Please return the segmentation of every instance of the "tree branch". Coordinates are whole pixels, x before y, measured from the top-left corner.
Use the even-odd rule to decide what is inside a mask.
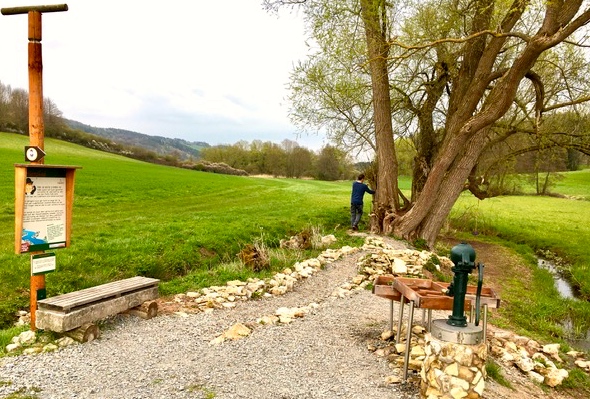
[[[507,33],[500,33],[495,31],[489,30],[484,30],[462,38],[446,38],[440,39],[427,43],[420,45],[408,45],[398,41],[394,39],[388,42],[392,46],[397,46],[403,48],[407,50],[420,50],[436,46],[445,43],[463,43],[474,39],[480,37],[478,36],[487,35],[498,38],[516,37],[521,39],[526,42],[530,41],[530,36],[515,32]]]
[[[568,102],[556,104],[546,107],[543,108],[542,112],[548,112],[557,109],[567,107],[572,105],[581,104],[590,101],[590,96],[585,96]]]

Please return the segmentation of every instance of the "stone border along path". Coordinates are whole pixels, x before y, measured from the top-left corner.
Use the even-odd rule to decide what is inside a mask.
[[[222,287],[210,287],[199,292],[175,296],[175,301],[185,306],[185,311],[148,320],[119,316],[112,320],[113,329],[106,330],[100,340],[34,356],[21,356],[0,359],[0,396],[18,392],[40,398],[310,398],[418,398],[418,388],[415,383],[389,384],[400,381],[400,358],[406,346],[392,349],[390,333],[381,334],[388,326],[389,302],[373,295],[364,288],[376,274],[391,273],[391,269],[419,274],[421,263],[430,258],[430,253],[407,250],[403,243],[390,240],[385,244],[382,238],[368,237],[363,249],[345,247],[340,250],[326,250],[318,258],[304,261],[268,280],[233,281]],[[414,346],[410,368],[419,369],[422,353]],[[423,329],[416,325],[412,344],[424,344]],[[29,352],[43,351],[49,345],[31,344]],[[367,356],[368,348],[378,356]],[[262,300],[243,301],[254,296]],[[357,274],[360,267],[366,275]],[[416,382],[415,374],[409,381]]]

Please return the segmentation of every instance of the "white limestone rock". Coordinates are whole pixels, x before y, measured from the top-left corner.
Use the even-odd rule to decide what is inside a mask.
[[[235,340],[243,338],[251,334],[251,330],[242,323],[236,323],[226,331],[223,335],[226,339],[228,339]]]
[[[11,343],[6,346],[6,351],[7,353],[11,353],[16,351],[21,348],[21,345],[18,343]]]
[[[52,343],[48,343],[47,345],[43,346],[42,351],[43,352],[50,352],[58,350],[59,348],[58,346]]]
[[[394,258],[393,261],[392,270],[393,274],[399,275],[403,275],[407,274],[408,268],[406,262],[399,258]]]
[[[31,355],[41,353],[43,349],[42,347],[30,347],[23,350],[23,354],[27,355]]]
[[[522,356],[516,359],[515,360],[515,365],[521,370],[526,373],[527,373],[534,370],[535,365],[533,360],[527,356],[526,357]]]
[[[529,371],[527,374],[528,377],[533,381],[539,384],[542,384],[544,381],[544,376],[534,371]]]
[[[73,338],[69,337],[65,336],[67,337],[62,337],[55,341],[55,344],[59,346],[60,347],[66,347],[75,344],[76,342]]]
[[[545,374],[544,383],[547,385],[551,387],[555,387],[562,384],[563,380],[569,376],[569,372],[567,370],[563,369],[550,369],[546,375]]]
[[[36,333],[33,331],[28,330],[30,331],[25,331],[19,334],[18,338],[20,343],[24,345],[30,345],[36,342]]]
[[[547,354],[551,357],[559,362],[563,362],[559,355],[560,344],[556,343],[557,344],[548,344],[543,346],[541,351]]]

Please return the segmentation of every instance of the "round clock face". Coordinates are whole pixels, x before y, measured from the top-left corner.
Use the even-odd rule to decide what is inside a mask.
[[[38,153],[36,149],[34,148],[28,148],[26,152],[26,156],[29,161],[35,161],[37,158]]]

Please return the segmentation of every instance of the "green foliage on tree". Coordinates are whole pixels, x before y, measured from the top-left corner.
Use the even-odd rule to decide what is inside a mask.
[[[202,159],[208,162],[224,163],[236,168],[244,170],[250,174],[269,175],[276,177],[301,178],[307,177],[323,180],[335,180],[352,178],[353,172],[352,163],[346,153],[332,146],[326,146],[317,153],[299,145],[296,141],[284,140],[280,145],[272,142],[263,142],[258,139],[250,143],[243,141],[230,145],[219,145],[201,150]]]
[[[270,9],[286,6],[299,7],[305,15],[313,53],[295,68],[292,79],[292,118],[305,128],[326,129],[335,145],[356,149],[364,142],[365,148],[374,148],[377,165],[378,192],[375,197],[373,229],[409,239],[421,238],[432,245],[453,204],[465,188],[481,199],[500,194],[503,178],[523,155],[536,152],[539,158],[550,151],[552,160],[560,164],[567,156],[564,149],[590,154],[587,130],[575,129],[572,123],[553,125],[547,121],[560,119],[565,112],[575,112],[577,119],[587,119],[590,87],[587,78],[590,67],[585,49],[590,8],[582,1],[536,2],[517,0],[446,1],[318,0],[267,0],[263,3]],[[401,137],[411,140],[415,153],[412,165],[412,195],[409,202],[400,201],[401,194],[391,182],[397,182],[402,161],[397,146]]]

